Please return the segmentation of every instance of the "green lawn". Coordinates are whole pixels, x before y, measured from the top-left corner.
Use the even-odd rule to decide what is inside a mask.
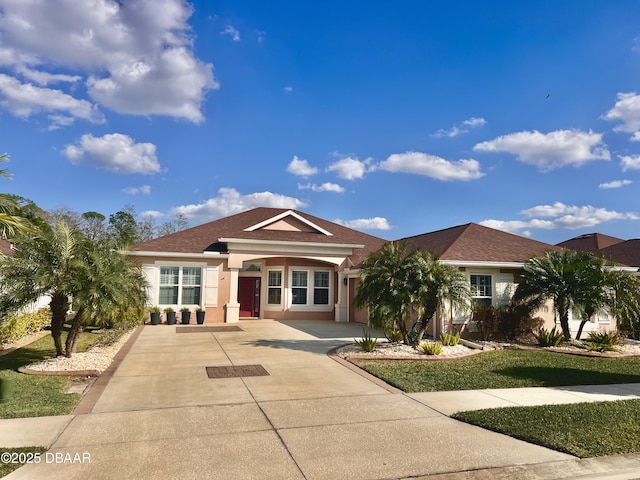
[[[12,455],[8,462],[0,461],[0,478],[7,475],[21,466],[21,463],[14,463],[13,460],[20,460],[23,458],[31,461],[35,459],[35,454],[41,454],[42,457],[46,451],[46,448],[42,447],[26,447],[22,448],[0,448],[0,455],[8,453]],[[15,457],[17,453],[18,458]]]
[[[364,360],[352,359],[353,363],[390,384],[408,392],[446,391],[475,389],[607,384],[624,383],[640,383],[640,357],[618,358],[596,358],[542,351],[508,350],[486,352],[457,360],[437,361],[383,360]]]
[[[69,414],[80,399],[80,394],[64,394],[64,389],[68,382],[70,377],[66,376],[53,376],[27,375],[16,372],[19,367],[55,356],[55,350],[51,336],[47,335],[26,346],[0,357],[0,377],[13,379],[13,395],[8,402],[0,403],[0,418],[15,418]],[[92,334],[90,329],[79,338],[77,351],[82,352],[99,339],[100,335]],[[63,343],[67,334],[63,333]]]
[[[640,451],[640,400],[623,400],[612,402],[584,403],[561,405],[550,405],[530,407],[515,407],[455,413],[453,418],[533,443],[583,458],[588,457],[632,453]]]

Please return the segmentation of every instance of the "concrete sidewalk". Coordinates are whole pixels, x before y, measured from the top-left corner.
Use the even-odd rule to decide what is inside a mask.
[[[507,392],[452,392],[461,395],[456,399],[418,394],[395,394],[327,357],[327,350],[361,336],[363,327],[336,323],[252,321],[239,323],[240,331],[205,332],[194,329],[187,334],[166,325],[146,326],[89,413],[50,427],[56,431],[49,461],[24,466],[5,478],[14,479],[207,478],[316,479],[479,478],[599,478],[634,478],[630,473],[640,471],[640,455],[583,460],[450,419],[452,408],[466,409],[465,396],[473,398],[473,408],[524,402],[528,392],[509,399]],[[205,366],[262,365],[269,375],[228,378],[208,378]],[[605,392],[558,392],[554,389],[536,397],[542,402],[559,393],[573,395],[576,401],[585,401],[581,394],[609,395]],[[12,437],[12,428],[20,428],[19,421],[0,421],[0,442]],[[622,395],[625,399],[640,393],[638,387],[625,385]],[[48,446],[50,437],[43,437],[42,445]]]

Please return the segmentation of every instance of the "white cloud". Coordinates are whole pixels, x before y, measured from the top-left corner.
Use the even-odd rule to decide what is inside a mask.
[[[473,159],[463,159],[455,162],[449,161],[437,156],[419,152],[406,152],[401,154],[392,154],[385,160],[376,165],[374,169],[380,169],[396,173],[408,173],[421,175],[443,181],[468,180],[472,180],[480,178],[485,175],[480,170],[480,166],[479,162]]]
[[[634,133],[630,139],[630,141],[635,142],[640,142],[640,131],[636,131],[638,132],[634,132]]]
[[[76,145],[67,145],[62,153],[74,164],[88,165],[115,173],[126,174],[140,173],[145,174],[159,173],[161,169],[156,156],[156,146],[151,143],[136,143],[130,136],[116,133],[97,137],[90,134],[84,134]]]
[[[472,117],[462,122],[464,126],[465,125],[472,127],[476,127],[483,126],[487,123],[485,119],[481,117]]]
[[[134,2],[123,2],[116,0],[87,0],[80,2],[69,0],[23,0],[18,2],[3,2],[3,11],[0,17],[0,33],[3,45],[0,55],[0,63],[14,67],[16,73],[44,85],[53,82],[77,82],[76,77],[81,76],[86,83],[88,93],[92,99],[119,113],[142,115],[166,115],[198,122],[204,120],[200,109],[207,91],[220,87],[213,76],[213,66],[197,59],[193,52],[193,39],[187,22],[194,9],[185,0],[145,0]]]
[[[289,164],[286,170],[294,175],[299,176],[306,178],[317,173],[319,169],[310,166],[307,160],[301,159],[294,155],[293,159]]]
[[[624,186],[629,185],[633,183],[631,180],[614,180],[616,181],[612,181],[599,184],[599,188],[604,189],[615,189],[620,188]]]
[[[612,109],[603,116],[604,120],[617,121],[622,122],[614,128],[614,131],[623,132],[629,132],[634,134],[631,140],[637,141],[640,130],[640,96],[634,92],[628,93],[617,93],[618,100]]]
[[[189,219],[196,219],[200,221],[209,221],[242,212],[257,207],[269,207],[276,208],[297,209],[307,207],[307,205],[304,201],[291,197],[270,192],[258,192],[246,195],[241,195],[238,191],[233,188],[221,188],[218,192],[218,196],[207,200],[198,204],[184,205],[173,208],[168,212],[168,216],[174,216],[178,214],[183,214]]]
[[[130,187],[122,189],[122,193],[123,192],[130,195],[135,195],[140,194],[149,195],[151,192],[151,187],[148,185],[143,185],[139,187]]]
[[[542,205],[533,207],[519,212],[530,220],[511,220],[507,221],[491,219],[480,222],[482,225],[514,233],[530,228],[550,230],[557,229],[573,229],[593,227],[606,222],[618,220],[640,220],[640,215],[633,212],[620,212],[594,207],[590,205],[583,206],[567,205],[557,201],[552,205]]]
[[[439,138],[446,137],[452,138],[457,136],[461,134],[468,133],[469,128],[475,128],[483,126],[487,123],[485,119],[481,117],[472,117],[468,119],[463,121],[459,124],[453,125],[450,130],[440,129],[435,133],[430,136]]]
[[[344,179],[351,180],[363,178],[372,159],[360,160],[354,157],[345,157],[329,165],[325,171],[336,172],[339,177]]]
[[[165,215],[164,213],[154,210],[148,210],[140,213],[140,217],[143,218],[149,218],[158,219],[164,217]]]
[[[298,189],[310,189],[315,192],[331,192],[342,193],[346,190],[343,187],[337,184],[329,182],[326,182],[319,185],[309,183],[305,185],[301,184],[298,184]]]
[[[82,77],[77,75],[57,74],[52,74],[47,72],[31,69],[25,66],[18,66],[16,69],[22,76],[37,83],[37,84],[45,86],[51,83],[59,83],[63,82],[70,83],[76,83],[83,79]]]
[[[388,222],[387,218],[381,217],[374,217],[370,218],[358,219],[346,221],[339,219],[334,220],[334,224],[335,223],[354,229],[359,230],[389,230],[393,228]]]
[[[226,25],[224,30],[219,34],[223,35],[227,35],[231,37],[234,42],[240,42],[240,34],[238,30],[232,26],[230,25]]]
[[[637,155],[620,156],[622,171],[633,170],[640,170],[640,154],[635,154]]]
[[[578,167],[591,161],[602,160],[610,160],[610,154],[602,140],[602,134],[572,130],[559,130],[544,134],[535,130],[531,132],[527,131],[518,132],[499,137],[493,140],[480,143],[474,146],[474,151],[505,152],[516,155],[519,161],[535,166],[543,172],[570,165]]]
[[[293,87],[289,85],[288,85],[284,87],[283,90],[285,93],[289,93],[293,91]]]
[[[25,84],[14,78],[0,73],[0,105],[16,116],[22,118],[27,118],[38,113],[58,112],[50,116],[54,125],[64,126],[65,122],[56,121],[63,118],[70,121],[77,118],[87,120],[93,123],[102,123],[104,119],[103,115],[99,112],[96,106],[85,100],[79,100],[59,90],[39,87],[29,83]]]

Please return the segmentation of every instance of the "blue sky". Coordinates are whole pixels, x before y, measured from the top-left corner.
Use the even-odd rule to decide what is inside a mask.
[[[259,206],[294,208],[391,240],[473,221],[551,243],[596,231],[626,239],[640,235],[640,1],[461,2],[217,1],[146,0],[117,2],[113,0],[0,0],[0,151],[11,155],[7,167],[15,178],[0,190],[28,197],[45,209],[67,206],[79,212],[98,211],[108,216],[132,203],[141,218],[152,214],[160,224],[181,212],[194,225]]]

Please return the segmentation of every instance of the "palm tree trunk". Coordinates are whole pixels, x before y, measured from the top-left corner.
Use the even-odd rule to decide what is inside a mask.
[[[51,333],[54,343],[56,351],[56,356],[61,356],[65,354],[62,347],[61,335],[65,320],[68,307],[68,301],[66,295],[59,293],[54,293],[51,299],[50,308],[52,314],[51,325]]]
[[[576,335],[576,340],[580,340],[583,329],[588,320],[582,320],[580,324],[579,328]]]
[[[417,334],[415,338],[414,346],[419,345],[427,329],[429,321],[432,319],[435,314],[435,308],[427,308],[419,318],[419,322],[417,330]]]
[[[73,322],[66,340],[66,356],[70,358],[76,349],[78,339],[80,335],[84,329],[85,325],[84,310],[83,308],[79,308],[74,318]]]
[[[563,311],[560,315],[560,321],[561,327],[563,332],[564,340],[568,342],[571,338],[568,315],[568,311]]]

